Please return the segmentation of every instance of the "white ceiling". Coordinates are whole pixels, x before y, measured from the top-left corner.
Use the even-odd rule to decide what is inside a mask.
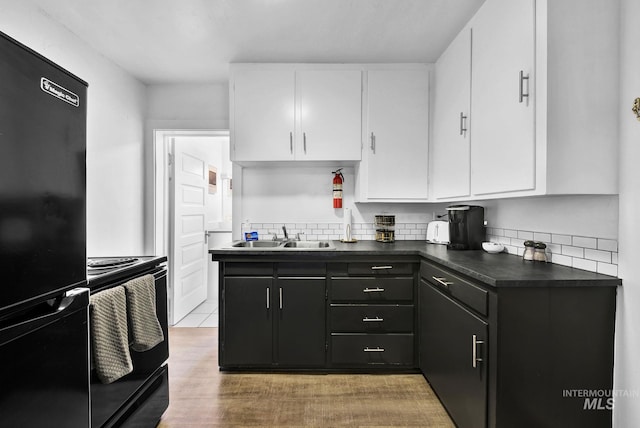
[[[228,63],[233,62],[434,62],[484,0],[53,0],[32,0],[47,14],[138,79],[148,84],[222,82],[228,80]]]

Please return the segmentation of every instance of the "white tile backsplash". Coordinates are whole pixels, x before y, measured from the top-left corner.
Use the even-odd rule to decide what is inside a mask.
[[[618,276],[618,245],[617,240],[583,236],[576,236],[538,231],[518,230],[495,227],[487,228],[487,240],[504,244],[507,253],[522,256],[524,249],[524,240],[531,240],[540,241],[547,244],[547,257],[550,262],[562,265],[591,271],[613,276]],[[342,223],[297,223],[286,225],[290,238],[300,233],[303,240],[337,240],[342,239]],[[395,223],[395,237],[396,241],[405,240],[426,240],[427,223]],[[373,223],[352,223],[352,237],[359,240],[375,240],[375,227]],[[250,229],[258,232],[260,239],[272,239],[273,233],[282,238],[281,225],[265,223],[254,223]]]
[[[543,242],[547,245],[546,251],[549,262],[562,265],[591,271],[613,276],[618,276],[618,245],[617,240],[583,236],[577,236],[544,232],[507,229],[493,227],[487,229],[487,240],[504,244],[506,251],[510,254],[522,256],[524,249],[524,240],[530,239]]]

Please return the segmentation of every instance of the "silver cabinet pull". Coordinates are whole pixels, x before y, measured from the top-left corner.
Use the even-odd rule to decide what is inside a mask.
[[[524,76],[524,72],[522,69],[519,73],[519,101],[521,104],[526,96],[527,100],[529,96],[529,75]],[[527,93],[524,93],[524,81],[527,80]]]
[[[270,309],[270,289],[268,286],[266,289],[266,309]]]
[[[282,310],[283,308],[283,290],[281,286],[279,289],[279,309]]]
[[[437,282],[442,285],[446,288],[448,289],[449,286],[455,283],[448,281],[447,281],[445,277],[438,277],[432,276],[432,280],[433,279]]]
[[[293,136],[291,131],[290,134],[290,153],[293,154]]]
[[[477,345],[485,343],[483,342],[485,341],[478,340],[476,335],[472,335],[472,366],[473,368],[477,368],[478,364],[476,363],[480,362],[484,361],[476,355],[478,355],[477,349]]]
[[[383,292],[386,290],[383,288],[375,287],[377,288],[367,288],[363,289],[364,294],[365,293],[378,292]]]
[[[383,266],[373,266],[372,265],[371,270],[388,270],[393,268],[394,267],[390,265],[387,265]]]
[[[464,115],[463,112],[460,112],[460,135],[465,135],[463,134],[467,131],[466,122],[467,116]]]
[[[370,318],[366,317],[361,320],[364,322],[382,322],[385,320],[382,318],[377,317],[373,318]]]
[[[374,348],[371,348],[367,347],[362,350],[365,352],[383,352],[386,350],[383,348],[378,347]]]
[[[371,132],[371,138],[370,136],[371,143],[370,147],[374,155],[375,153],[375,136],[373,132]]]
[[[306,134],[307,133],[303,133],[303,146],[304,152],[306,155],[307,151]]]

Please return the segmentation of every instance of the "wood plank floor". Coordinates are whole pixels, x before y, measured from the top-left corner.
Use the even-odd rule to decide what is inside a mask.
[[[378,375],[358,374],[264,374],[219,372],[217,356],[217,328],[170,328],[169,378],[170,382],[170,405],[159,424],[160,428],[226,427],[335,427],[339,426],[358,427],[455,427],[446,412],[423,377],[418,374]]]

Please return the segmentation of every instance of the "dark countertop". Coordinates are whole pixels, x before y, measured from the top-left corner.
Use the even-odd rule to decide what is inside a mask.
[[[382,243],[374,241],[360,241],[356,243],[344,243],[333,240],[336,250],[316,251],[292,250],[280,251],[253,249],[249,250],[217,248],[209,250],[213,260],[228,261],[250,260],[257,258],[267,261],[297,260],[306,261],[314,259],[330,262],[345,262],[352,258],[387,256],[385,257],[410,256],[415,257],[417,262],[421,258],[434,262],[444,267],[474,279],[492,287],[529,287],[618,286],[623,283],[619,278],[551,263],[523,261],[521,257],[505,253],[491,254],[481,250],[467,251],[447,250],[445,245],[429,244],[424,241],[397,241],[393,243]]]

